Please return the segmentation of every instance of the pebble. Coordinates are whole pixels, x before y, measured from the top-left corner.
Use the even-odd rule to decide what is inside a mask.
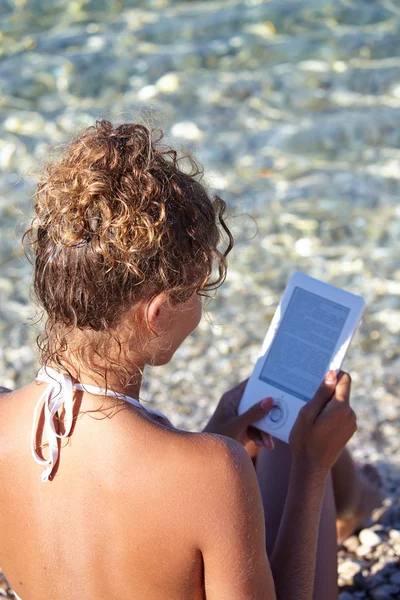
[[[171,94],[177,92],[179,88],[180,82],[179,74],[171,72],[172,73],[167,73],[158,79],[156,83],[156,88],[161,92],[167,94]]]
[[[357,573],[361,572],[362,566],[361,561],[357,561],[353,559],[347,559],[340,563],[338,569],[339,576],[340,576],[346,581],[351,581]]]
[[[364,578],[364,581],[362,587],[367,586],[368,590],[372,590],[383,585],[387,583],[387,578],[382,575],[382,572],[378,572],[380,573],[373,575],[375,576],[369,579]],[[359,585],[357,581],[353,582],[357,585]]]
[[[394,542],[399,542],[400,544],[400,528],[398,529],[391,529],[389,532],[389,538]]]
[[[350,552],[356,552],[357,548],[360,546],[360,542],[357,536],[353,535],[344,540],[343,545],[349,553]]]
[[[390,598],[394,598],[395,593],[398,599],[398,587],[394,585],[386,584],[373,589],[369,592],[373,600],[390,600]]]
[[[46,120],[40,115],[32,111],[18,112],[16,111],[13,115],[6,118],[3,124],[5,131],[22,134],[23,135],[32,136],[40,134],[46,126]]]
[[[361,545],[355,551],[356,555],[361,558],[364,557],[365,557],[371,553],[371,548],[367,546]]]
[[[174,124],[171,129],[171,133],[174,137],[181,138],[188,140],[199,140],[202,136],[202,132],[195,123],[191,122],[179,122]]]
[[[381,543],[381,538],[377,533],[370,529],[363,529],[359,534],[359,539],[361,544],[368,550],[377,546]]]
[[[146,85],[138,91],[138,98],[141,100],[145,101],[150,99],[156,96],[158,92],[156,86],[152,85]]]
[[[394,585],[400,586],[400,570],[398,570],[390,576],[390,582]]]

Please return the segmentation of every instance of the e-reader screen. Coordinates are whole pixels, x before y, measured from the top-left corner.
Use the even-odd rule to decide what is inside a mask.
[[[329,367],[333,354],[347,318],[350,312],[350,308],[299,287],[295,287],[287,308],[271,345],[260,375],[261,380],[306,402],[312,398]]]

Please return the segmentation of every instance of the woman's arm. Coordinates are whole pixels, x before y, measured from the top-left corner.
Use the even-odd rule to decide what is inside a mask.
[[[325,490],[326,474],[320,471],[313,471],[307,463],[293,460],[288,492],[278,534],[271,559],[271,565],[277,597],[279,599],[310,600],[313,596],[316,558],[321,510]]]
[[[319,528],[319,522],[327,477],[340,452],[357,428],[355,415],[349,405],[351,380],[349,374],[341,373],[333,396],[330,400],[329,388],[336,383],[336,378],[330,383],[323,383],[312,400],[301,411],[290,436],[290,443],[293,457],[287,498],[271,560],[271,565],[278,598],[297,598],[297,600],[309,600],[313,594],[315,568]]]
[[[201,538],[199,543],[204,563],[205,596],[209,600],[311,600],[313,596],[313,586],[319,518],[326,474],[298,461],[292,470],[290,488],[285,508],[285,513],[273,557],[270,565],[266,552],[264,516],[261,496],[254,468],[250,459],[243,447],[229,439],[220,438],[214,446],[204,472],[202,502]]]
[[[199,502],[196,512],[199,517],[198,531],[200,548],[204,564],[204,575],[205,597],[209,600],[276,600],[273,578],[266,552],[263,508],[260,491],[252,462],[242,446],[230,439],[212,435],[207,437],[208,455],[203,461],[201,487],[196,490]],[[284,600],[294,600],[293,596]]]
[[[336,381],[323,383],[314,397],[301,411],[291,434],[290,442],[293,458],[288,494],[282,519],[271,561],[275,591],[270,588],[270,568],[265,556],[265,548],[259,548],[264,535],[263,513],[260,494],[251,461],[239,446],[233,445],[240,462],[225,471],[231,475],[220,478],[216,471],[209,483],[211,490],[219,499],[214,510],[215,516],[212,527],[215,532],[213,539],[215,546],[210,546],[204,556],[207,584],[207,560],[209,564],[209,585],[211,592],[207,598],[245,598],[255,600],[268,600],[276,595],[277,600],[311,600],[313,595],[314,577],[320,516],[325,484],[329,472],[339,454],[356,429],[355,415],[349,405],[350,377],[343,373],[335,390]],[[242,581],[243,589],[229,589],[230,574],[237,572],[248,574]],[[229,564],[229,571],[219,570],[212,565],[225,563]],[[230,595],[222,593],[224,589],[230,590]],[[225,508],[229,516],[221,513]],[[230,552],[234,558],[229,560]],[[246,510],[249,514],[246,520]]]

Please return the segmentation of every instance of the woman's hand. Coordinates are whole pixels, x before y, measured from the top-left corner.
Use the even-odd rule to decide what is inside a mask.
[[[349,404],[351,381],[350,375],[341,371],[336,378],[336,371],[329,371],[315,395],[300,411],[290,435],[289,441],[294,459],[300,459],[312,468],[325,473],[333,466],[344,447],[357,429],[356,416]]]
[[[238,413],[238,407],[248,380],[246,380],[224,394],[221,399],[214,413],[204,431],[206,432],[220,434],[234,439],[243,445],[248,451],[253,442],[258,447],[265,447],[272,450],[274,446],[272,439],[270,435],[255,428],[251,425],[265,416],[273,406],[273,402],[272,398],[265,399],[251,407],[248,411],[239,416]]]

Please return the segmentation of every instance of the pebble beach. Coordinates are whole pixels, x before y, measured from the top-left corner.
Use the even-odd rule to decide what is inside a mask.
[[[384,482],[384,504],[339,550],[339,599],[387,600],[400,598],[400,39],[400,0],[206,0],[198,1],[162,0],[0,0],[0,385],[14,389],[32,381],[38,368],[35,338],[40,327],[30,291],[32,269],[21,248],[20,239],[32,216],[32,197],[38,172],[52,151],[100,117],[120,122],[137,120],[163,129],[170,144],[188,149],[203,163],[207,186],[228,202],[230,226],[237,242],[230,256],[227,281],[207,305],[200,327],[185,341],[170,364],[146,373],[142,400],[167,414],[176,427],[194,431],[203,428],[223,392],[249,376],[270,321],[291,273],[298,270],[364,297],[367,307],[342,367],[352,375],[352,404],[357,414],[359,430],[349,444],[357,461],[375,464]],[[0,570],[0,597],[15,598]]]

